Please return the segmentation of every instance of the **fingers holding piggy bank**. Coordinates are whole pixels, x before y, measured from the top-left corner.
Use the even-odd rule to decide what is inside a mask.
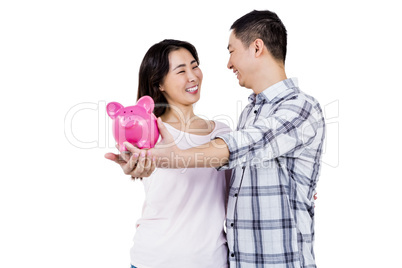
[[[154,102],[152,98],[148,96],[144,96],[138,100],[136,105],[133,106],[123,107],[120,103],[114,102],[109,103],[106,108],[109,117],[113,120],[112,127],[113,135],[119,147],[120,152],[127,151],[127,149],[123,143],[127,141],[128,142],[141,149],[146,149],[153,148],[159,137],[159,133],[157,125],[157,120],[154,114],[152,113],[154,108]]]

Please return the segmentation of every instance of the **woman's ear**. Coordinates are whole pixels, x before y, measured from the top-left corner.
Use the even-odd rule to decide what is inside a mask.
[[[163,92],[164,90],[162,86],[163,85],[159,85],[159,90]]]

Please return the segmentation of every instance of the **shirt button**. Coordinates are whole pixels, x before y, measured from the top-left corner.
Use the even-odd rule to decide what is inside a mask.
[[[254,112],[256,115],[258,111],[256,110]]]
[[[232,224],[229,226],[233,227],[234,225],[234,223],[230,223]]]
[[[237,197],[239,195],[236,193],[235,192],[234,197]]]
[[[236,255],[233,253],[231,253],[231,257],[234,257]]]

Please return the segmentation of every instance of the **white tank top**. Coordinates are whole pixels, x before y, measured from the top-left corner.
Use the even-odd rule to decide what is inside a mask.
[[[228,253],[223,225],[225,220],[226,192],[226,183],[224,171],[218,171],[213,168],[194,168],[190,169],[157,169],[149,178],[143,178],[145,193],[145,200],[143,206],[142,216],[137,222],[137,227],[134,239],[134,245],[131,250],[131,264],[139,268],[215,268],[228,267],[227,260]],[[218,135],[231,131],[229,127],[222,123],[215,121],[215,129],[208,135],[196,135],[182,132],[165,123],[168,130],[173,136],[179,148],[184,149],[205,144]]]

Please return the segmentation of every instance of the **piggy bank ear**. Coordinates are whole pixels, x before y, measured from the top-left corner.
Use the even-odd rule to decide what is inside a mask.
[[[148,96],[143,96],[137,101],[137,105],[145,108],[145,109],[149,114],[153,112],[154,108],[154,102],[152,98]]]
[[[124,108],[120,103],[114,102],[110,102],[112,103],[108,103],[106,109],[108,115],[113,119],[116,117],[120,109]]]

